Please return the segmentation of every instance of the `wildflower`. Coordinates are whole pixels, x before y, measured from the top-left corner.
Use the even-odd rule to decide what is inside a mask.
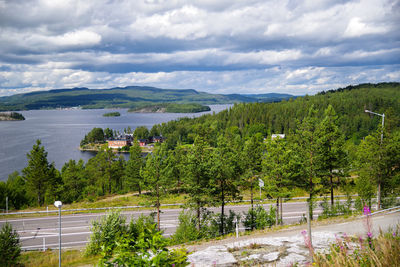
[[[372,238],[372,233],[371,232],[367,232],[367,234],[368,238]]]
[[[364,215],[370,215],[371,213],[370,209],[366,204],[364,207]]]
[[[393,237],[396,237],[396,232],[393,232]]]

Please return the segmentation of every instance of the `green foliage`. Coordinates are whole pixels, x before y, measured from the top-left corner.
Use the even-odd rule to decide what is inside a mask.
[[[103,114],[103,117],[117,117],[121,116],[120,112],[111,112]]]
[[[174,234],[171,238],[173,243],[177,244],[186,243],[190,241],[192,241],[197,240],[201,238],[201,234],[196,227],[197,223],[197,218],[196,217],[191,210],[182,210],[179,215],[179,223]]]
[[[140,139],[145,139],[149,138],[149,131],[147,127],[143,126],[138,126],[140,127],[135,128],[134,133],[135,138]]]
[[[154,104],[142,106],[134,108],[128,110],[128,112],[154,112],[152,113],[158,112],[179,113],[193,113],[209,111],[211,110],[209,106],[202,105],[197,103],[156,103],[158,104]]]
[[[162,144],[154,148],[153,153],[149,154],[146,158],[146,164],[143,168],[141,174],[144,178],[147,189],[151,192],[152,195],[155,200],[155,205],[157,209],[157,219],[158,229],[160,229],[160,199],[166,194],[166,190],[170,188],[171,184],[171,179],[168,164],[166,146],[165,144]]]
[[[328,198],[325,196],[320,204],[320,205],[322,209],[322,214],[319,215],[318,219],[322,219],[336,216],[341,215],[348,215],[352,214],[351,205],[351,199],[350,197],[350,201],[346,201],[343,205],[339,201],[335,203],[337,204],[332,205],[328,203]]]
[[[168,240],[162,236],[162,232],[158,230],[153,217],[146,217],[142,216],[136,221],[132,220],[127,228],[125,224],[125,218],[120,216],[119,212],[113,212],[105,217],[98,223],[94,223],[93,233],[91,237],[91,241],[88,245],[86,251],[87,255],[92,255],[101,253],[102,257],[99,264],[101,266],[185,266],[188,264],[187,259],[187,252],[183,249],[177,249],[170,251],[165,247],[168,245]]]
[[[247,213],[244,213],[243,225],[245,226],[246,230],[258,229],[258,230],[273,226],[275,224],[276,218],[276,213],[275,209],[271,204],[269,214],[261,205],[257,205],[254,209],[250,208]]]
[[[47,160],[47,153],[44,148],[41,144],[40,140],[37,140],[31,151],[27,154],[28,162],[28,166],[23,169],[24,178],[26,182],[28,192],[37,200],[37,204],[40,206],[44,204],[46,194],[47,194],[49,202],[54,201],[54,199],[57,194],[58,189],[58,185],[60,185],[59,173],[55,168],[53,164],[49,164]]]
[[[126,233],[128,229],[126,225],[125,226],[126,221],[125,217],[121,216],[119,211],[112,211],[101,217],[100,221],[93,221],[92,223],[90,241],[87,245],[85,253],[87,255],[96,255],[102,252],[109,256],[117,245],[116,242],[122,235]]]
[[[2,226],[0,233],[0,266],[8,267],[9,266],[18,266],[20,259],[21,250],[18,233],[12,229],[12,225],[7,222]]]
[[[130,147],[130,155],[129,159],[126,163],[126,167],[124,172],[126,189],[130,190],[138,190],[140,195],[141,194],[141,190],[143,186],[143,180],[140,172],[144,162],[142,156],[142,152],[138,142],[136,138],[133,143],[133,146]]]
[[[61,171],[61,175],[63,183],[62,190],[62,199],[63,203],[70,203],[81,200],[83,197],[83,192],[87,184],[87,173],[85,169],[84,161],[81,158],[76,164],[75,160],[71,160],[63,166]]]

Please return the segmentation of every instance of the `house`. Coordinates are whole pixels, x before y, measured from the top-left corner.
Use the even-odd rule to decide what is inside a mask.
[[[164,140],[165,139],[161,136],[154,136],[151,138],[153,144],[154,143],[162,143]]]
[[[139,140],[139,145],[142,147],[146,146],[148,143],[148,139],[139,139],[138,142]]]
[[[126,146],[131,146],[131,141],[128,139],[117,139],[115,140],[107,140],[108,146],[110,148],[115,148],[117,149],[122,148]]]

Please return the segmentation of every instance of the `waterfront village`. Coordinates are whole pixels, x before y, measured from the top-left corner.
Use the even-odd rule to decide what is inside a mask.
[[[113,138],[106,140],[109,148],[116,149],[121,149],[132,146],[132,145],[134,138],[133,134],[128,134],[124,133]],[[138,139],[138,140],[140,147],[146,147],[153,146],[155,142],[156,143],[162,143],[165,139],[161,136],[152,136],[146,139]]]

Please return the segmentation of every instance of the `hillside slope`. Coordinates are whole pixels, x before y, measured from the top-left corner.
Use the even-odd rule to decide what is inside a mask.
[[[119,87],[108,89],[92,89],[84,88],[60,89],[27,93],[4,97],[0,97],[0,111],[5,110],[22,110],[62,108],[75,107],[79,106],[83,108],[138,108],[152,104],[163,103],[187,103],[210,104],[221,104],[241,102],[270,101],[276,101],[280,97],[275,95],[271,99],[263,97],[260,101],[256,96],[230,95],[211,94],[190,89],[181,90],[171,89],[163,89],[152,87],[128,86],[130,87]],[[282,99],[289,97],[286,95],[282,95]]]

